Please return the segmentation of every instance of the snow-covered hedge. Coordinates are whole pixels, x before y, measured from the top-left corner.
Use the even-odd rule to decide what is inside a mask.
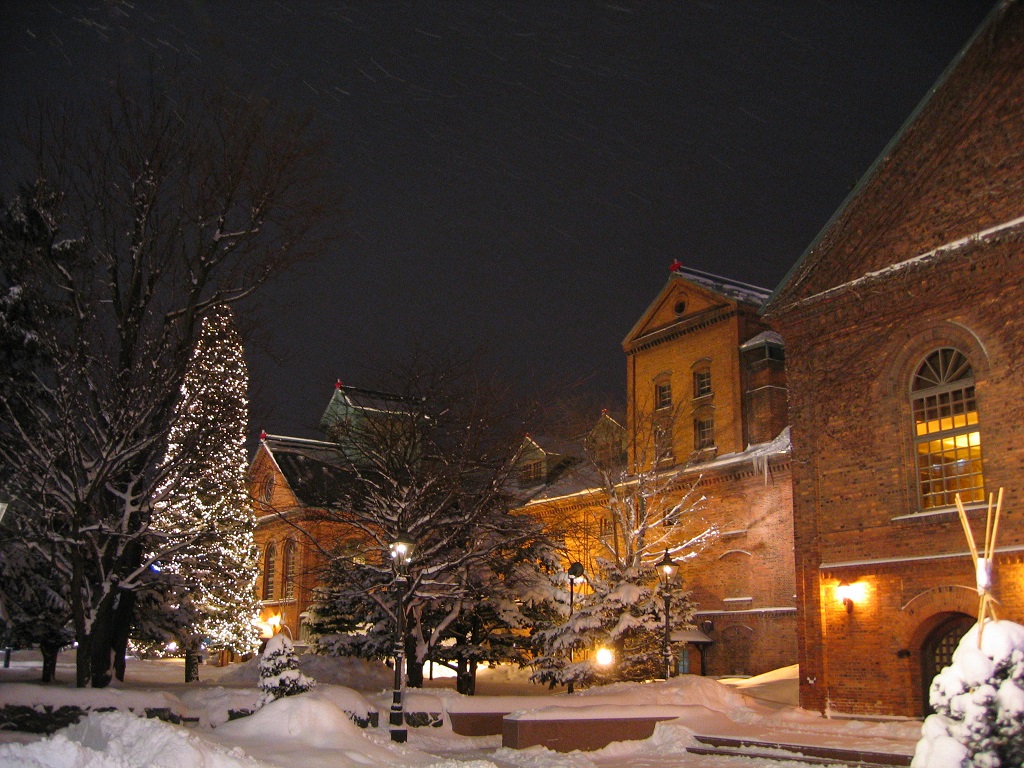
[[[315,686],[316,681],[301,672],[291,641],[285,635],[277,634],[268,641],[260,660],[259,666],[260,678],[258,686],[263,693],[264,703],[283,697],[306,692]]]
[[[933,680],[930,691],[930,702],[936,713],[925,719],[911,768],[1018,768],[1024,765],[1024,627],[1009,621],[986,622],[982,636],[982,647],[978,647],[978,624],[963,637],[953,656],[952,664],[941,671]]]

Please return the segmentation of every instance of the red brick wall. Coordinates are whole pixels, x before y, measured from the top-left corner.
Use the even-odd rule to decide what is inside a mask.
[[[713,626],[705,631],[714,642],[706,653],[708,675],[759,674],[796,663],[796,624],[792,530],[792,489],[789,463],[784,460],[770,465],[767,476],[747,462],[735,472],[705,475],[703,515],[708,522],[717,526],[723,535],[698,558],[680,570],[696,603],[698,629],[710,620]]]
[[[793,443],[794,514],[801,663],[801,702],[804,707],[862,713],[920,715],[920,650],[924,629],[940,614],[966,609],[962,596],[974,587],[970,559],[910,560],[966,552],[966,543],[955,512],[919,515],[908,394],[910,379],[924,355],[938,347],[955,346],[970,357],[975,372],[986,489],[1005,488],[1006,498],[998,545],[1024,551],[1024,521],[1020,513],[1024,490],[1024,336],[1022,237],[1011,236],[946,253],[791,310],[776,318],[786,340]],[[1024,619],[1019,583],[1006,577],[1020,569],[1006,564],[1000,583],[1003,616],[1019,621]],[[865,602],[848,615],[831,597],[840,578],[870,586]],[[976,538],[983,537],[984,512],[974,512]]]

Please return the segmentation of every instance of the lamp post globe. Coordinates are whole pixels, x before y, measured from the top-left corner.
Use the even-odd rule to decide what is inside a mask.
[[[396,605],[396,627],[394,647],[394,674],[393,697],[389,719],[391,741],[407,742],[407,731],[404,724],[404,676],[405,620],[404,605],[408,581],[408,566],[412,559],[415,547],[414,542],[406,532],[399,530],[395,538],[388,547],[395,567]]]

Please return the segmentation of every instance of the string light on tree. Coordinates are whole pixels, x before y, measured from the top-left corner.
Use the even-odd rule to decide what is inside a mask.
[[[199,624],[182,634],[203,639],[207,648],[243,654],[254,651],[260,639],[253,620],[259,615],[254,587],[258,571],[258,558],[254,538],[255,520],[245,484],[247,461],[244,443],[248,414],[248,377],[241,341],[228,308],[218,308],[205,319],[184,381],[163,467],[169,476],[162,488],[153,527],[186,544],[163,568],[184,577],[194,591],[193,599],[200,611]]]

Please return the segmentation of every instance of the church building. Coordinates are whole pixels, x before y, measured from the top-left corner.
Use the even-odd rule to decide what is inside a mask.
[[[922,716],[928,712],[928,685],[977,616],[979,597],[974,565],[956,505],[959,495],[979,546],[985,538],[989,501],[1002,489],[1004,497],[995,547],[995,594],[999,618],[1024,621],[1024,312],[1024,7],[1012,1],[1000,4],[771,297],[763,316],[785,338],[790,407],[801,705],[807,709],[864,715]]]

